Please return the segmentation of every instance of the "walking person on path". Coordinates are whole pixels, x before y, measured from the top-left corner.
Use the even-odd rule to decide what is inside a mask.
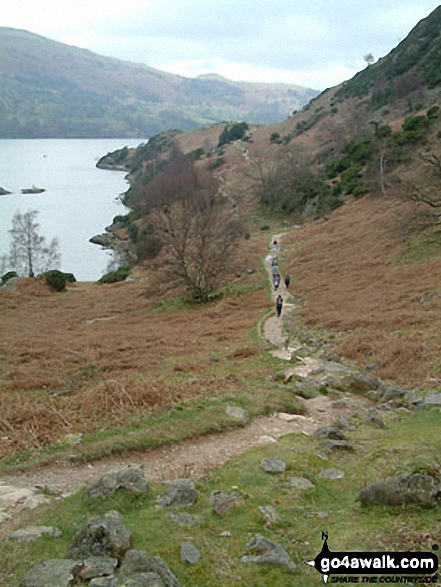
[[[283,299],[280,294],[279,294],[276,300],[276,307],[277,317],[280,317],[282,309],[283,303]]]
[[[284,281],[285,283],[286,289],[288,289],[290,284],[290,276],[287,274],[285,277]]]

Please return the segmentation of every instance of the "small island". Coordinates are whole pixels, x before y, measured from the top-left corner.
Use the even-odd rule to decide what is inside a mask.
[[[1,187],[0,188],[0,196],[3,195],[8,195],[12,193],[12,192],[9,191]]]
[[[45,192],[45,189],[40,188],[36,188],[34,185],[32,188],[22,189],[21,192],[23,194],[39,194]]]

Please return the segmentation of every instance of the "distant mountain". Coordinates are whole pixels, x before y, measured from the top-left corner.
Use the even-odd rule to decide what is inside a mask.
[[[144,65],[119,60],[98,55],[90,51],[59,43],[26,31],[0,27],[0,138],[30,137],[87,137],[126,136],[147,137],[164,130],[176,128],[186,131],[224,120],[245,121],[260,124],[270,124],[280,121],[314,97],[319,92],[295,85],[234,82],[215,75],[208,75],[193,79],[163,72]]]

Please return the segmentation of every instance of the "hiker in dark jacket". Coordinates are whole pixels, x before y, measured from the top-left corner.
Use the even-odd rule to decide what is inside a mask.
[[[280,294],[279,294],[276,300],[276,307],[277,317],[280,317],[282,309],[283,303],[283,299]]]
[[[286,275],[284,280],[286,288],[287,289],[289,288],[290,282],[290,276],[288,275]]]

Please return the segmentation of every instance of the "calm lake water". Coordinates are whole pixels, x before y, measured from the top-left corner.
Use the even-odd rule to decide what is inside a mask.
[[[40,225],[40,233],[49,242],[54,237],[59,238],[61,257],[61,271],[73,272],[78,281],[95,281],[105,273],[111,255],[99,246],[87,242],[92,236],[103,233],[115,215],[128,213],[118,197],[130,187],[124,178],[125,173],[98,169],[95,166],[98,159],[107,153],[126,146],[135,147],[147,139],[0,139],[0,187],[14,193],[0,197],[0,254],[9,254],[9,234],[12,218],[16,211],[38,210],[39,214],[37,219]],[[21,190],[33,186],[46,189],[42,194],[21,195]]]

